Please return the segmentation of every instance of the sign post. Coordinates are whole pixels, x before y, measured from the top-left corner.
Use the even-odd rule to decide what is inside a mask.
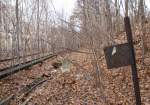
[[[133,43],[132,33],[131,28],[130,21],[129,17],[125,17],[124,20],[125,24],[125,28],[127,36],[127,38],[130,50],[131,63],[132,73],[132,77],[133,81],[134,89],[136,100],[136,105],[141,105],[141,100],[140,91],[139,82],[137,70],[136,64],[135,53]]]
[[[136,64],[135,53],[133,43],[132,32],[131,28],[130,21],[129,17],[125,17],[124,19],[126,34],[127,34],[127,38],[128,42],[123,44],[116,45],[104,48],[104,51],[107,65],[108,69],[116,68],[126,66],[131,65],[132,71],[132,77],[134,88],[136,103],[136,105],[141,105],[141,102],[140,89],[138,75]]]

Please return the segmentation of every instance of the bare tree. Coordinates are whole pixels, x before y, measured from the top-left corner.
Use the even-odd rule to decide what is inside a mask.
[[[146,35],[145,37],[146,33],[145,22],[145,17],[144,4],[144,0],[139,0],[139,9],[138,7],[139,11],[138,9],[139,14],[138,18],[139,17],[140,28],[142,33],[141,32],[142,36],[141,34],[142,46],[142,53],[143,63],[144,61],[145,55],[148,49],[146,41]]]
[[[37,0],[37,32],[36,30],[37,34],[36,32],[37,36],[37,40],[38,52],[40,52],[40,37],[39,39],[40,35],[39,37],[39,31],[40,27],[39,26],[39,20],[40,22],[39,17],[40,13],[39,15],[40,10],[39,12],[40,5],[39,4],[39,0]]]
[[[125,16],[128,16],[129,15],[128,11],[129,13],[129,6],[128,8],[129,0],[125,0]]]
[[[16,0],[16,28],[17,42],[17,48],[18,60],[20,64],[20,34],[19,21],[19,5],[18,0]]]

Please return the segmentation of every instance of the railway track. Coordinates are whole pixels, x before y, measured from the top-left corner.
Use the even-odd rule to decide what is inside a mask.
[[[0,63],[8,61],[14,60],[18,58],[16,55],[15,57],[3,59],[0,60]],[[23,56],[18,57],[20,58],[24,58],[36,55],[40,54],[42,53],[35,53],[34,54],[30,54]]]
[[[31,81],[33,82],[28,83],[22,87],[17,91],[14,93],[8,95],[4,97],[0,100],[0,105],[8,105],[12,102],[10,101],[22,103],[19,105],[26,105],[26,103],[33,97],[28,96],[29,94],[39,86],[41,85],[45,82],[49,81],[49,80],[53,79],[53,77],[50,72],[50,74],[43,74],[38,76]],[[46,60],[48,60],[48,59],[57,57],[58,55],[62,55],[69,52],[67,51],[62,51],[57,53],[52,55],[52,54],[45,56],[41,58],[26,62],[19,65],[19,64],[12,67],[6,68],[0,71],[0,79],[4,78],[10,75],[11,74],[15,73],[19,71],[27,68],[36,64],[41,63]]]
[[[11,66],[1,69],[0,70],[0,79],[2,79],[10,75],[25,69],[30,67],[34,65],[42,62],[46,60],[57,56],[58,55],[63,55],[61,54],[72,52],[72,50],[66,49],[65,50],[58,52],[54,54],[50,54],[46,56],[42,57],[32,60],[22,63]]]
[[[42,62],[46,60],[57,56],[57,54],[49,54],[49,55],[36,59],[30,61],[24,62],[26,63],[21,63],[13,66],[7,67],[3,69],[0,70],[0,79],[4,78],[10,75],[20,71],[24,69],[28,68],[34,65]]]
[[[43,57],[42,57],[32,60],[22,63],[14,65],[15,66],[11,66],[1,69],[0,70],[0,79],[2,79],[8,76],[20,71],[28,68],[36,64],[41,63],[44,61],[57,56],[58,55],[62,55],[62,54],[70,52],[71,51],[65,50],[63,51],[61,51],[54,54],[50,54]]]
[[[45,82],[54,78],[50,76],[52,75],[48,75],[45,77],[46,76],[39,77],[35,79],[30,83],[25,86],[19,91],[14,94],[9,95],[8,97],[0,101],[0,105],[9,105],[11,100],[15,100],[19,102],[20,104],[22,100],[26,100],[24,101],[23,101],[21,105],[26,105],[26,103],[30,100],[30,96],[29,98],[27,98],[29,93],[33,91],[37,87],[40,85],[41,85]]]

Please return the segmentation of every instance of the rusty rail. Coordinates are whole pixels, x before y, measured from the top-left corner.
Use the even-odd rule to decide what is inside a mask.
[[[4,78],[10,75],[20,71],[27,68],[39,63],[40,63],[46,60],[54,57],[58,55],[54,54],[49,54],[49,55],[36,59],[23,63],[15,65],[11,67],[8,67],[4,69],[0,70],[0,79]]]

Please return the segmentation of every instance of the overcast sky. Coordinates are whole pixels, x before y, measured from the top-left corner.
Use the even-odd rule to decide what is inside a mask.
[[[65,15],[69,15],[70,16],[72,12],[74,7],[75,7],[76,3],[76,0],[53,0],[53,3],[57,12],[62,12],[63,9],[65,14]]]

